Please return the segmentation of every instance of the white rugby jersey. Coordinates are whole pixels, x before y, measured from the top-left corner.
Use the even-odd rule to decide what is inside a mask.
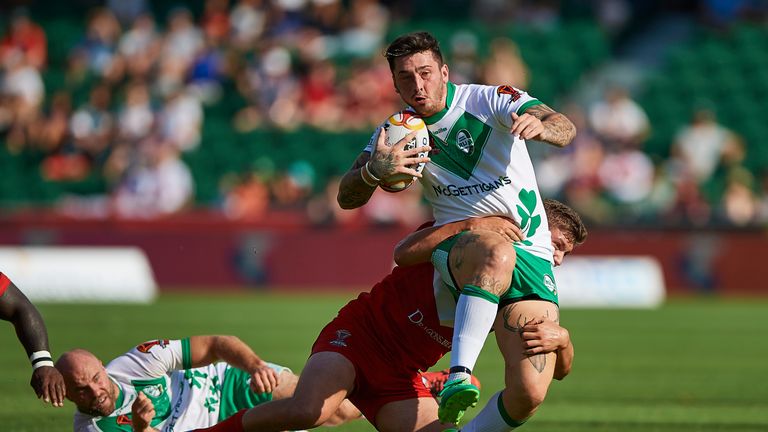
[[[74,420],[74,430],[93,432],[132,431],[131,422],[131,407],[140,390],[153,402],[156,414],[150,425],[161,432],[183,431],[216,425],[219,415],[222,383],[227,364],[223,362],[199,368],[191,369],[189,338],[181,340],[157,340],[144,343],[110,362],[106,367],[108,375],[120,387],[115,412],[106,417],[94,417],[77,411]]]
[[[475,217],[498,215],[510,217],[520,224],[526,240],[516,245],[552,263],[553,253],[547,220],[531,160],[524,140],[515,137],[509,132],[512,126],[511,113],[523,114],[529,107],[542,103],[524,91],[508,86],[460,85],[448,82],[446,108],[432,116],[425,118],[432,140],[431,162],[425,165],[421,180],[426,199],[430,202],[437,225]],[[372,152],[376,133],[364,151]]]

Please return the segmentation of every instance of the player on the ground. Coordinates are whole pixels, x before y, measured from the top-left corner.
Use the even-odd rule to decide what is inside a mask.
[[[497,233],[480,231],[450,239],[436,248],[434,265],[458,296],[451,359],[451,378],[441,396],[441,420],[457,422],[466,408],[476,403],[480,394],[467,380],[491,327],[500,302],[517,301],[516,311],[526,316],[553,315],[557,307],[556,285],[552,272],[552,253],[545,213],[525,141],[532,138],[558,146],[568,145],[575,135],[575,127],[568,119],[521,90],[508,86],[456,85],[450,82],[448,66],[444,63],[438,43],[429,33],[419,32],[401,36],[390,44],[385,54],[389,63],[395,88],[405,103],[420,115],[428,126],[434,149],[430,158],[418,158],[418,149],[402,150],[410,135],[392,147],[387,146],[383,131],[379,129],[340,184],[338,200],[342,208],[355,208],[365,204],[381,179],[396,173],[412,173],[411,164],[429,161],[419,176],[438,225],[471,217],[498,215],[514,218],[522,229],[527,240],[514,245]],[[552,379],[522,356],[510,356],[509,373],[519,376],[517,394],[531,395],[528,401],[505,399],[504,404],[516,422],[524,422],[541,402],[535,397]],[[461,243],[472,243],[469,254],[459,255],[450,249]]]
[[[342,307],[337,317],[322,330],[312,349],[312,353],[300,377],[293,397],[255,407],[206,430],[213,432],[262,432],[312,428],[323,423],[347,397],[378,430],[395,432],[420,431],[441,431],[455,426],[438,421],[438,404],[422,381],[419,371],[428,369],[451,349],[452,328],[442,325],[440,319],[441,297],[451,291],[433,289],[434,269],[429,263],[397,268],[369,291]],[[530,316],[521,321],[513,321],[515,303],[501,307],[494,327],[499,348],[506,355],[521,351],[560,379],[569,373],[574,353],[567,330],[557,325],[558,315],[546,317]],[[553,246],[561,257],[570,252],[587,234],[577,214],[566,206],[547,199],[546,207],[551,216]],[[500,216],[465,220],[419,231],[411,239],[414,243],[427,242],[451,235],[453,230],[491,229],[519,239],[519,231],[511,221]],[[465,430],[501,431],[509,429],[508,414],[498,400],[516,387],[507,381],[507,389],[492,398],[488,405],[466,426]]]
[[[10,280],[6,275],[0,272],[0,319],[11,322],[15,328],[18,338],[28,355],[33,368],[32,377],[30,383],[39,398],[58,407],[63,406],[65,392],[63,379],[57,370],[53,367],[53,363],[49,348],[47,332],[43,319],[39,312],[29,300]]]
[[[275,399],[285,398],[292,395],[298,379],[289,369],[264,361],[239,339],[233,336],[193,336],[183,340],[156,340],[143,343],[110,362],[105,368],[99,359],[84,349],[75,349],[64,354],[55,362],[66,383],[66,397],[78,406],[74,421],[75,432],[149,431],[178,431],[211,426],[241,410]],[[343,402],[326,420],[326,424],[332,425],[360,417],[359,411],[348,402]]]

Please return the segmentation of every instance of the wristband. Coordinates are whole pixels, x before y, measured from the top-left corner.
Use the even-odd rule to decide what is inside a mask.
[[[34,370],[44,366],[49,366],[53,367],[54,365],[50,352],[43,350],[37,351],[30,355],[29,359],[31,363]]]
[[[361,170],[361,176],[363,180],[368,186],[373,187],[377,187],[379,183],[381,180],[375,176],[370,172],[369,165],[368,167],[369,162],[367,162]],[[374,182],[370,182],[366,177],[366,173],[373,181]],[[365,170],[365,173],[363,173],[363,170]]]

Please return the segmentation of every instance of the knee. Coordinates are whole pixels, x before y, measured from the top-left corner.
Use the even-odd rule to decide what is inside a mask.
[[[507,274],[511,274],[514,269],[516,261],[516,252],[512,243],[501,240],[500,236],[496,235],[493,237],[484,239],[477,251],[482,261],[485,268],[491,271]]]
[[[326,422],[330,418],[333,413],[328,410],[324,410],[322,406],[309,403],[305,403],[296,399],[291,398],[290,403],[290,415],[292,427],[296,429],[309,429],[320,425]]]

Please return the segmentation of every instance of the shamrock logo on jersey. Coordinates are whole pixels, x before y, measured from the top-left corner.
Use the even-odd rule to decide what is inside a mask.
[[[537,229],[541,224],[541,216],[539,215],[533,216],[537,203],[537,199],[535,191],[522,189],[519,193],[518,196],[523,206],[517,205],[516,207],[521,219],[520,225],[522,230],[528,238],[532,237],[535,233]],[[533,244],[528,240],[521,242],[529,246]]]

